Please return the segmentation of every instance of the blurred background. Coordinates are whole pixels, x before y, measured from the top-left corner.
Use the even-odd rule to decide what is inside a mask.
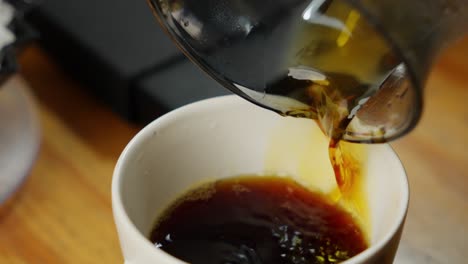
[[[145,0],[106,0],[96,1],[90,0],[74,1],[48,0],[42,2],[38,8],[30,13],[27,19],[41,34],[40,44],[63,68],[86,87],[89,93],[94,95],[116,113],[128,120],[142,124],[149,122],[162,113],[193,101],[229,93],[191,64],[158,25]]]
[[[19,16],[29,25],[28,35],[35,36],[35,40],[14,51],[19,67],[16,74],[9,77],[0,88],[0,137],[0,189],[8,183],[4,180],[19,176],[17,192],[0,205],[0,263],[122,263],[111,212],[110,185],[113,168],[123,148],[141,127],[167,111],[197,100],[229,93],[185,58],[159,27],[145,0],[46,0],[27,6]],[[423,118],[417,128],[407,136],[392,143],[407,169],[411,187],[411,203],[407,221],[396,263],[465,263],[468,256],[468,108],[468,37],[464,37],[445,51],[434,66],[425,90],[425,107]],[[10,106],[18,100],[17,109]]]

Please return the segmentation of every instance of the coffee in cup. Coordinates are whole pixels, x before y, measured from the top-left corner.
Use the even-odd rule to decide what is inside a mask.
[[[302,168],[298,161],[298,152],[287,148],[281,148],[281,162],[275,162],[275,167],[267,168],[266,161],[274,151],[270,148],[272,132],[277,130],[278,125],[287,122],[301,123],[300,131],[304,131],[304,126],[310,130],[316,125],[308,120],[296,119],[292,121],[260,108],[234,96],[227,96],[202,101],[179,108],[155,120],[141,131],[128,145],[119,159],[114,172],[112,191],[112,201],[115,220],[126,264],[144,264],[148,263],[169,264],[182,264],[187,262],[162,250],[154,245],[149,238],[156,220],[163,216],[170,204],[189,190],[207,183],[221,182],[237,175],[249,175],[260,178],[266,175],[276,175],[298,184],[296,189],[305,188],[314,192],[317,181],[305,182],[301,174]],[[367,236],[368,248],[342,263],[350,264],[365,263],[392,263],[398,246],[408,204],[408,184],[404,170],[398,158],[387,144],[368,146],[368,159],[363,169],[367,177],[362,190],[365,194],[369,215],[369,223],[361,227]],[[325,163],[329,165],[327,153],[317,153],[314,159],[311,155],[303,155],[302,163],[310,165],[316,172]],[[326,141],[324,147],[313,148],[303,147],[314,152],[326,149]],[[310,135],[306,133],[297,135],[301,139]],[[313,147],[319,142],[311,142]],[[316,157],[324,157],[325,162]],[[294,127],[288,123],[286,127]]]

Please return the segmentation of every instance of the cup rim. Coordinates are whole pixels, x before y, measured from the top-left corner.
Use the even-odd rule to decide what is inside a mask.
[[[149,250],[158,254],[160,258],[164,258],[164,260],[182,264],[189,264],[162,250],[155,247],[137,228],[128,215],[122,203],[121,186],[123,176],[122,172],[123,168],[136,149],[134,149],[151,137],[155,128],[170,122],[177,117],[186,113],[191,113],[219,105],[237,104],[245,100],[235,95],[225,95],[202,100],[191,103],[164,114],[153,121],[138,132],[128,143],[119,157],[114,170],[113,174],[111,190],[112,206],[114,213],[114,222],[118,216],[123,229],[129,230],[130,235],[141,245],[145,247],[144,251]],[[396,220],[388,232],[376,244],[372,245],[357,255],[341,263],[351,264],[368,259],[376,252],[381,250],[393,237],[405,220],[409,204],[409,184],[406,171],[399,157],[392,147],[388,144],[381,144],[397,161],[399,165],[399,169],[403,172],[400,176],[400,183],[402,192],[401,203],[402,207]]]

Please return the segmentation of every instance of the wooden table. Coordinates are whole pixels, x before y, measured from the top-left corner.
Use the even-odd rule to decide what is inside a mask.
[[[104,106],[88,95],[36,46],[25,51],[21,58],[23,76],[29,83],[37,98],[42,129],[42,145],[37,162],[34,166],[28,179],[18,193],[0,211],[0,263],[37,263],[41,264],[68,263],[123,263],[112,218],[110,192],[112,170],[121,151],[138,129],[123,121]],[[411,134],[393,144],[406,166],[411,185],[411,205],[404,234],[396,263],[466,263],[468,258],[468,50],[468,37],[447,52],[435,67],[427,86],[425,114],[418,128]]]

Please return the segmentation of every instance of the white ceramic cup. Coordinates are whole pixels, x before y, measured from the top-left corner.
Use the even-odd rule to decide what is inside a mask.
[[[270,135],[280,123],[287,119],[269,111],[260,108],[235,96],[224,96],[197,102],[177,109],[155,120],[134,137],[120,156],[113,175],[112,192],[112,202],[115,221],[124,257],[126,264],[181,264],[185,263],[155,247],[147,238],[159,214],[176,198],[195,184],[209,180],[245,174],[265,174],[266,159],[271,141]],[[370,215],[370,248],[343,263],[376,263],[381,264],[392,263],[398,246],[406,215],[409,199],[408,184],[404,169],[397,156],[387,144],[369,146],[366,186]],[[286,153],[283,159],[294,158],[294,153]],[[297,122],[306,122],[313,124],[309,119]],[[289,173],[294,178],[294,170]],[[290,164],[296,164],[291,159]]]

